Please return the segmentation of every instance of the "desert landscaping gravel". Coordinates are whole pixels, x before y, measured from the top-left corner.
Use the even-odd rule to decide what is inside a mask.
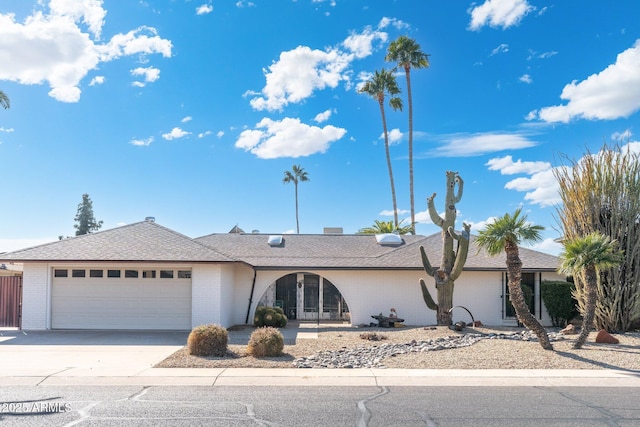
[[[254,328],[247,326],[230,327],[228,351],[226,357],[199,357],[189,355],[185,347],[155,366],[163,368],[294,368],[298,367],[321,368],[365,368],[370,367],[428,369],[607,369],[640,370],[640,332],[633,332],[613,335],[620,340],[619,344],[603,344],[595,343],[596,332],[592,332],[583,348],[578,350],[571,348],[577,335],[562,335],[556,330],[548,330],[555,350],[544,351],[530,332],[519,328],[468,328],[460,332],[443,327],[364,328],[320,325],[317,339],[298,339],[293,343],[285,343],[284,354],[279,357],[258,359],[246,355],[247,338]],[[373,334],[384,339],[377,341],[362,339],[361,334]],[[310,333],[317,329],[304,329]]]

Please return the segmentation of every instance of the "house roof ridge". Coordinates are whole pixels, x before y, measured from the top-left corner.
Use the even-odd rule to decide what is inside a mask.
[[[4,252],[1,254],[4,256],[25,251],[44,247],[56,244],[66,240],[80,240],[87,237],[92,236],[98,235],[117,229],[128,227],[145,222],[146,221],[138,221],[138,222],[115,227],[107,229],[100,230],[94,233],[89,232],[81,235],[72,236],[68,236],[65,238],[57,240],[28,247],[19,249],[14,251]]]

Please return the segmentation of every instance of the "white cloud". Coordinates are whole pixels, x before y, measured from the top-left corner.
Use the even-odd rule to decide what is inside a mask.
[[[134,139],[130,141],[130,145],[131,144],[135,146],[149,146],[154,140],[153,136],[148,138],[144,139]]]
[[[535,146],[536,142],[529,139],[526,135],[515,133],[511,134],[507,133],[488,132],[484,133],[467,134],[463,133],[449,135],[445,135],[438,137],[442,145],[429,154],[444,157],[462,157],[475,156],[493,152],[526,148]]]
[[[75,22],[83,22],[94,35],[96,38],[100,38],[106,12],[102,7],[103,0],[50,0],[49,5],[52,17],[70,18]]]
[[[393,216],[394,214],[392,209],[390,210],[384,210],[382,211],[377,215],[382,216]],[[399,215],[404,215],[409,213],[411,211],[401,209],[397,209],[398,216]]]
[[[166,57],[171,57],[171,42],[157,36],[155,29],[148,27],[140,27],[125,34],[116,34],[105,45],[99,42],[106,10],[102,9],[102,0],[52,0],[47,7],[39,3],[43,10],[36,10],[21,23],[16,22],[14,14],[0,14],[0,50],[3,54],[2,66],[0,70],[0,80],[14,81],[25,85],[48,83],[51,89],[48,95],[62,102],[78,102],[81,94],[79,86],[82,80],[90,71],[98,68],[100,63],[135,54],[148,54],[159,53]]]
[[[240,8],[247,7],[252,7],[256,5],[253,2],[244,0],[240,0],[235,3],[236,7]]]
[[[551,168],[551,164],[547,162],[537,161],[533,162],[527,161],[524,162],[519,159],[515,162],[510,154],[501,158],[492,158],[484,165],[489,166],[489,170],[499,170],[502,175],[510,175],[522,173],[527,174],[532,174],[550,169]]]
[[[381,44],[387,40],[387,33],[366,27],[361,33],[352,33],[341,43],[340,47],[333,47],[322,50],[301,46],[289,51],[281,52],[279,59],[273,62],[267,69],[263,70],[266,78],[266,84],[257,96],[250,100],[250,105],[257,110],[280,111],[290,103],[299,103],[312,95],[314,91],[329,88],[336,88],[342,81],[348,90],[351,86],[351,76],[352,72],[349,67],[354,60],[370,56],[374,50],[384,47]],[[245,96],[255,94],[251,91],[246,91]]]
[[[468,28],[473,31],[477,30],[486,25],[494,28],[501,27],[505,29],[518,24],[526,14],[535,9],[534,7],[528,4],[527,0],[487,0],[482,5],[477,6],[470,10],[471,20]]]
[[[563,248],[562,244],[558,242],[551,238],[547,238],[542,241],[534,244],[530,246],[530,249],[549,254],[557,256],[561,253]]]
[[[331,116],[333,111],[330,109],[316,115],[313,120],[318,123],[321,123],[327,121]]]
[[[468,220],[464,222],[470,225],[471,232],[477,232],[485,229],[487,225],[493,223],[498,218],[491,216],[484,220],[478,221],[479,222],[468,221]]]
[[[4,132],[9,133],[14,132],[14,129],[12,128],[8,128],[0,127],[0,132]]]
[[[268,159],[286,157],[294,158],[311,155],[317,153],[325,153],[331,143],[340,139],[345,135],[347,130],[328,125],[322,128],[301,123],[299,119],[291,118],[285,118],[280,121],[275,121],[265,117],[252,129],[243,131],[236,142],[235,146],[255,154],[259,158]]]
[[[216,135],[218,138],[222,138],[224,136],[225,132],[223,131],[218,131],[216,134]]]
[[[131,74],[134,76],[143,76],[144,82],[135,81],[131,84],[138,87],[144,87],[148,83],[154,82],[158,80],[160,75],[160,70],[156,68],[152,67],[148,67],[144,68],[140,67],[135,69],[131,70]]]
[[[556,51],[549,51],[541,53],[539,53],[531,49],[529,49],[529,55],[527,58],[528,62],[534,59],[545,59],[549,58],[558,54],[558,52]]]
[[[629,141],[633,134],[630,130],[631,129],[626,129],[625,131],[621,132],[616,132],[611,135],[611,139],[614,141],[622,141],[624,142]]]
[[[199,138],[203,138],[207,136],[212,134],[212,131],[208,130],[207,131],[199,133],[197,136]]]
[[[182,120],[181,118],[181,122],[184,123],[192,121],[193,118],[190,116],[185,116]]]
[[[373,45],[377,40],[383,43],[387,41],[389,35],[385,32],[377,31],[367,27],[361,34],[354,33],[348,36],[342,43],[343,47],[354,54],[356,58],[363,58],[371,55],[374,49]]]
[[[574,81],[563,88],[560,98],[568,101],[567,104],[545,107],[530,113],[530,117],[536,117],[546,122],[560,122],[567,123],[573,119],[580,118],[591,120],[609,120],[629,116],[640,108],[640,39],[638,39],[632,48],[626,50],[617,56],[616,62],[597,74],[593,74],[581,82]]]
[[[517,178],[506,183],[505,188],[522,192],[526,192],[525,199],[534,204],[537,204],[543,207],[556,205],[561,202],[559,191],[559,185],[554,175],[552,167],[543,171],[534,173],[529,177],[525,177]]]
[[[204,4],[196,8],[196,14],[199,15],[208,14],[212,12],[213,10],[213,6],[209,4]]]
[[[314,90],[320,90],[327,87],[335,88],[340,81],[348,79],[344,72],[347,68],[351,59],[350,57],[336,50],[323,51],[319,50],[313,50],[305,46],[300,46],[290,51],[282,52],[278,61],[274,63],[265,71],[266,79],[266,84],[260,93],[264,96],[254,98],[249,102],[255,110],[267,110],[271,111],[280,110],[290,103],[298,103],[312,95]]]
[[[389,141],[389,145],[399,144],[402,139],[402,138],[404,134],[398,129],[396,128],[389,131],[388,134]],[[380,139],[384,139],[384,133],[380,134]]]
[[[494,48],[490,54],[490,56],[493,56],[500,53],[506,53],[509,51],[509,47],[508,44],[503,44],[505,43],[501,44],[495,48]]]
[[[174,127],[169,133],[162,134],[162,137],[167,140],[172,140],[182,138],[191,134],[191,132],[188,132],[183,130],[178,127]]]
[[[378,25],[378,29],[382,29],[386,28],[391,25],[392,26],[398,30],[405,30],[410,28],[410,25],[396,18],[393,18],[383,17],[380,21]]]
[[[531,84],[533,81],[530,75],[528,74],[524,74],[519,78],[519,82],[520,81],[524,83]]]
[[[105,77],[103,76],[96,76],[90,81],[89,86],[99,85],[104,83],[105,81]]]

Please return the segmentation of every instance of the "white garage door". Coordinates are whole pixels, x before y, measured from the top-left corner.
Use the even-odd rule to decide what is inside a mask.
[[[52,296],[52,329],[135,329],[186,330],[191,329],[191,283],[190,272],[182,271],[179,279],[177,270],[102,270],[56,269],[54,273]],[[102,277],[90,277],[99,275],[98,271],[102,271]],[[136,271],[139,277],[132,277]],[[115,274],[119,271],[120,278]]]

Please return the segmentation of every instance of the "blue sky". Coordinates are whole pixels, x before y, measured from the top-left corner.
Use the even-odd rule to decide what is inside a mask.
[[[608,142],[639,146],[640,116],[640,3],[634,0],[602,1],[536,1],[532,0],[440,1],[279,0],[228,1],[2,0],[0,8],[0,87],[11,99],[11,109],[0,111],[0,142],[2,205],[0,216],[0,253],[73,235],[73,219],[84,192],[92,197],[95,215],[106,229],[156,216],[156,222],[192,237],[229,230],[235,226],[268,234],[295,231],[294,186],[282,184],[283,173],[297,163],[307,171],[311,180],[299,185],[300,232],[321,234],[324,227],[342,227],[347,234],[393,216],[378,103],[357,90],[375,70],[394,66],[383,61],[388,44],[402,34],[415,39],[429,56],[430,68],[413,71],[415,193],[419,235],[438,232],[426,213],[426,198],[435,191],[438,211],[444,210],[445,170],[458,171],[465,182],[458,220],[473,224],[475,231],[492,219],[522,206],[532,222],[547,227],[539,250],[557,254],[557,192],[552,170],[564,156],[574,160]],[[386,109],[400,218],[409,218],[407,114]],[[403,73],[397,79],[405,98],[406,86]]]

